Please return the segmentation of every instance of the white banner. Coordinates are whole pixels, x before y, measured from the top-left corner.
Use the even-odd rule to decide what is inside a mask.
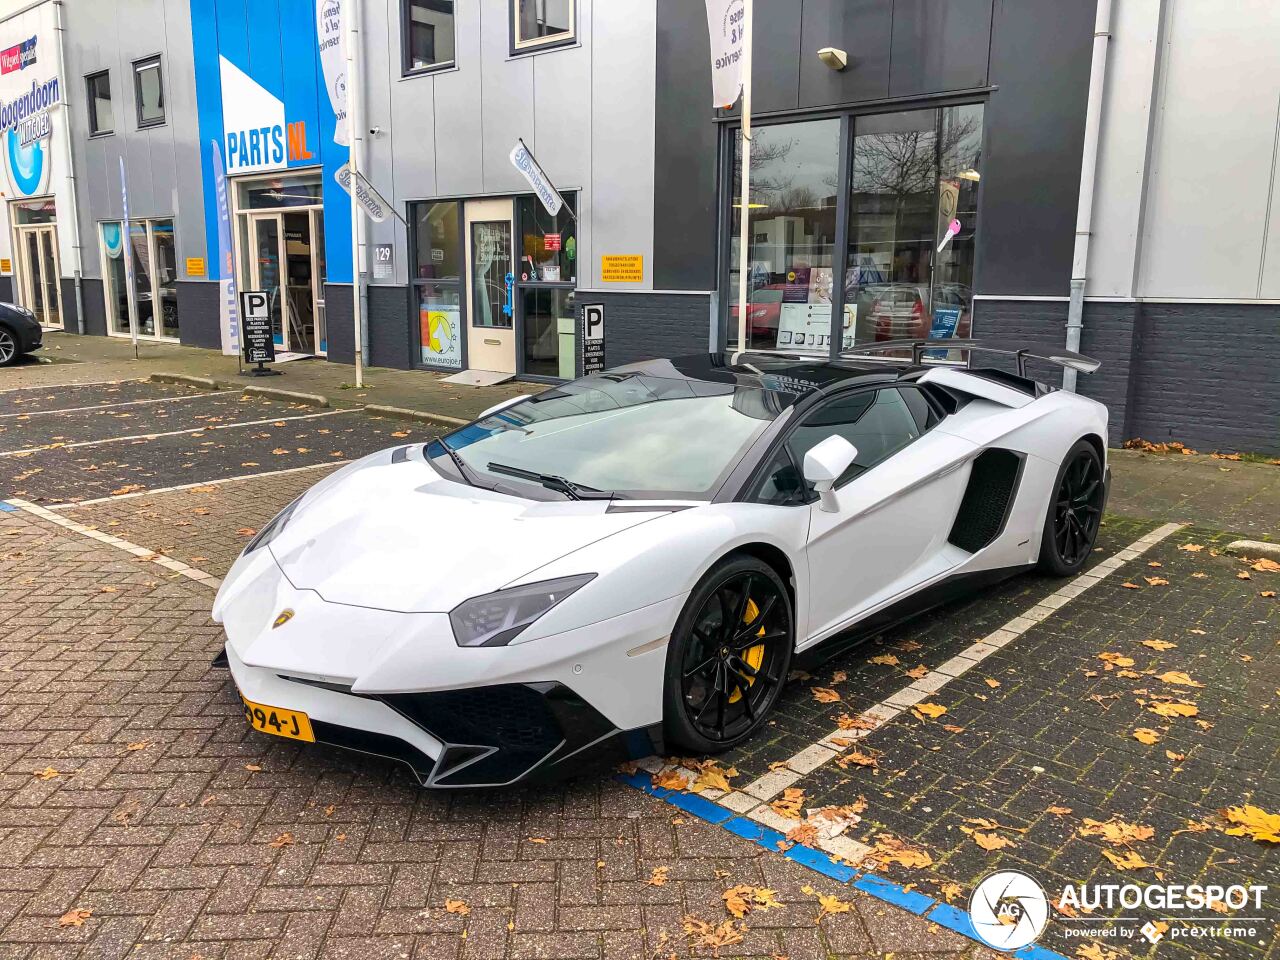
[[[521,139],[519,139],[509,156],[510,162],[526,179],[551,217],[557,216],[563,205],[563,199]]]
[[[338,145],[349,145],[347,89],[347,46],[343,20],[343,9],[342,0],[316,0],[318,46],[324,80],[328,95],[336,120],[334,140]]]
[[[392,211],[391,204],[361,175],[357,174],[355,178],[355,198],[368,217],[375,223],[383,223]],[[335,180],[348,194],[352,194],[352,172],[348,164],[344,164],[335,173]]]
[[[745,15],[744,0],[706,0],[706,5],[709,31],[713,89],[713,106],[726,109],[734,105],[742,91],[743,81],[742,63],[744,54]]]

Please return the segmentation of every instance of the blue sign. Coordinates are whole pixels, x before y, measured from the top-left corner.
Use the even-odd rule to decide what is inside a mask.
[[[513,312],[514,286],[515,278],[513,273],[509,272],[504,275],[504,280],[506,291],[506,301],[502,307],[502,313],[506,316],[510,317]]]
[[[962,310],[960,307],[934,307],[932,324],[928,335],[931,340],[951,339],[955,336]],[[938,358],[945,358],[947,350],[929,350],[928,356]]]

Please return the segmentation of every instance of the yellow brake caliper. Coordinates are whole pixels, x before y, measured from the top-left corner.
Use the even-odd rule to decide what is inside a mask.
[[[765,646],[762,642],[749,648],[743,653],[742,658],[753,670],[758,670],[763,662]],[[753,599],[748,598],[743,624],[750,625],[759,617],[759,609]],[[744,690],[736,685],[728,700],[729,703],[734,703],[741,699]],[[758,632],[757,637],[763,637],[767,631],[762,623]],[[745,680],[748,686],[755,683],[755,677],[749,677]]]

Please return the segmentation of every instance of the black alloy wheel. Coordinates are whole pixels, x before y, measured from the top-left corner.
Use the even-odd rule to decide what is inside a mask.
[[[1106,488],[1101,460],[1091,443],[1081,440],[1071,449],[1059,474],[1057,486],[1046,523],[1045,538],[1041,553],[1041,566],[1049,572],[1059,575],[1070,575],[1079,571],[1092,551],[1097,538],[1106,496]]]
[[[666,697],[669,735],[681,744],[701,752],[715,752],[735,745],[756,729],[774,705],[786,679],[794,643],[792,610],[788,589],[772,568],[753,557],[735,557],[714,569],[693,592],[673,636],[668,658]]]
[[[15,363],[18,356],[18,351],[16,335],[5,326],[0,326],[0,366],[6,366]]]

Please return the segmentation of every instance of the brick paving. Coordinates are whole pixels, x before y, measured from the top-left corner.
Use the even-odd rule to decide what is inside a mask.
[[[221,636],[206,616],[211,594],[198,584],[164,578],[120,553],[21,514],[0,514],[0,957],[221,958],[225,957],[628,958],[710,955],[692,948],[680,924],[687,914],[718,923],[726,919],[720,893],[738,882],[774,888],[783,907],[750,916],[729,956],[995,956],[942,929],[872,900],[604,777],[592,777],[558,787],[496,792],[425,792],[391,764],[262,737],[247,730],[227,674],[207,666]],[[854,909],[815,923],[818,893],[841,895]],[[80,926],[60,925],[59,919],[74,909],[91,911]],[[645,883],[656,867],[670,867],[670,880],[659,887]],[[445,900],[465,901],[469,915],[447,912]]]

